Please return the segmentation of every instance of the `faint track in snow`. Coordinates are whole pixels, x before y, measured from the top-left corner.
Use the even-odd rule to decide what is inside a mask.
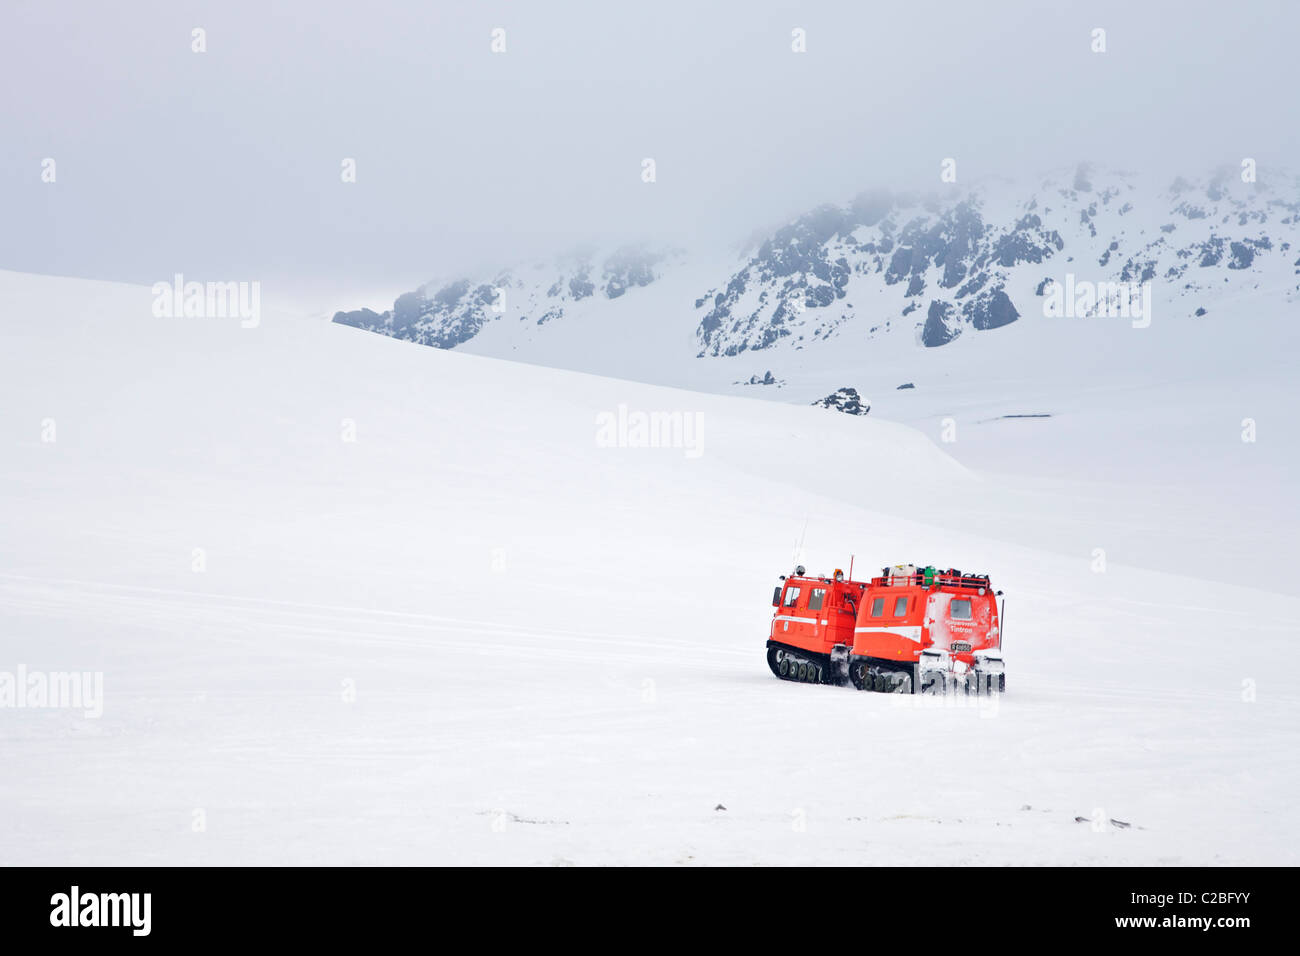
[[[663,657],[636,652],[646,648],[668,653],[690,653],[695,660],[705,656],[720,661],[751,657],[740,649],[624,633],[581,632],[482,619],[172,589],[28,576],[0,572],[0,606],[52,616],[104,619],[105,613],[127,610],[140,622],[179,628],[177,622],[234,628],[249,627],[336,638],[340,644],[357,643],[413,648],[430,648],[428,637],[406,637],[374,628],[398,628],[429,634],[499,638],[513,643],[456,645],[457,652],[496,656],[507,653],[539,657],[555,657],[557,643],[614,649],[614,657],[625,662],[661,662]],[[570,659],[590,660],[590,653],[573,651]]]

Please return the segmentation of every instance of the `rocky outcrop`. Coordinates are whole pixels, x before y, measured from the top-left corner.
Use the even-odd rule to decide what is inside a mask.
[[[381,314],[369,309],[335,313],[333,321],[448,350],[470,340],[492,321],[508,319],[540,326],[565,318],[566,309],[586,300],[603,301],[619,299],[631,290],[651,284],[659,277],[657,269],[670,253],[653,251],[640,246],[618,248],[603,258],[586,251],[527,268],[501,272],[488,281],[475,281],[465,278],[437,286],[429,286],[398,296],[392,309]]]
[[[817,407],[829,408],[851,415],[867,415],[870,410],[870,405],[863,402],[856,389],[851,387],[841,387],[827,397],[811,404]]]

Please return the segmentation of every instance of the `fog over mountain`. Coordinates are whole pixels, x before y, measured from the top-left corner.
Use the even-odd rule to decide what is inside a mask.
[[[146,0],[129,17],[97,3],[8,3],[0,17],[0,115],[5,147],[0,155],[7,227],[0,236],[0,264],[12,269],[147,282],[178,273],[263,281],[269,293],[306,293],[318,308],[387,305],[396,294],[436,275],[560,253],[582,243],[740,243],[816,207],[870,189],[935,188],[944,159],[955,159],[958,184],[998,175],[1028,184],[1043,170],[1087,159],[1133,169],[1190,175],[1251,156],[1263,167],[1294,161],[1300,146],[1291,100],[1300,78],[1292,48],[1300,17],[1292,4],[1257,1],[1231,10],[1212,3],[913,4],[659,3],[614,10],[588,3],[320,5],[311,9]],[[56,161],[56,181],[41,181],[46,159]],[[355,182],[341,181],[346,159],[355,160]],[[642,181],[645,159],[655,161],[655,182]],[[1096,29],[1105,30],[1105,52],[1094,52]],[[204,52],[194,52],[194,29],[204,30]]]
[[[1196,320],[1267,292],[1284,309],[1300,299],[1300,176],[1274,167],[1263,174],[1247,160],[1241,168],[1223,166],[1203,177],[1158,178],[1084,164],[1045,175],[1029,186],[1002,180],[914,193],[877,190],[808,211],[740,250],[638,245],[587,249],[467,275],[446,274],[396,298],[389,310],[338,310],[333,321],[424,345],[711,390],[735,391],[789,400],[784,378],[796,365],[814,372],[804,387],[818,396],[839,385],[846,357],[857,356],[862,370],[881,366],[888,346],[897,362],[900,343],[933,350],[961,337],[1037,318],[1123,318],[1144,329],[1158,311],[1162,322]],[[751,372],[719,358],[764,364]]]

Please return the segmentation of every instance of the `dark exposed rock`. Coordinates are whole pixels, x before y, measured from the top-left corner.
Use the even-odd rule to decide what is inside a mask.
[[[827,306],[833,302],[836,296],[835,291],[831,287],[825,286],[817,286],[808,288],[805,299],[805,305],[810,308],[818,308]]]
[[[584,272],[571,278],[568,285],[569,291],[575,301],[581,300],[594,294],[595,288],[594,283],[591,282],[588,274]]]
[[[963,314],[976,330],[985,330],[1005,326],[1019,318],[1019,314],[1002,288],[995,288],[963,304]]]
[[[834,409],[841,412],[852,415],[866,415],[870,410],[870,405],[863,402],[856,389],[851,387],[842,387],[823,399],[812,403],[814,406]]]
[[[1050,258],[1065,247],[1065,241],[1057,230],[1044,228],[1042,220],[1036,213],[1030,213],[1021,217],[1010,230],[999,237],[993,248],[993,257],[998,265],[1008,268],[1027,262],[1038,263]]]
[[[989,272],[981,270],[968,282],[959,289],[955,295],[955,299],[962,299],[979,291],[989,280]]]
[[[922,343],[927,347],[937,347],[948,343],[960,335],[961,326],[956,321],[956,310],[951,304],[938,300],[932,300],[922,332]]]
[[[1223,239],[1219,237],[1214,237],[1199,246],[1202,256],[1199,265],[1203,268],[1211,267],[1219,264],[1223,256]]]

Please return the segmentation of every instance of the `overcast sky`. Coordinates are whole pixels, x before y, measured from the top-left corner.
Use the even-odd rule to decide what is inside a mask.
[[[597,240],[735,241],[822,201],[843,201],[867,187],[937,186],[941,159],[954,156],[963,182],[994,173],[1033,181],[1042,170],[1084,159],[1194,174],[1251,155],[1261,164],[1299,165],[1300,4],[1284,2],[828,2],[383,2],[5,2],[0,17],[0,268],[152,283],[177,271],[199,279],[241,279],[397,292],[432,277]],[[193,28],[206,29],[206,53],[191,52]],[[1106,29],[1107,53],[1090,50],[1095,27]],[[791,52],[793,29],[806,30],[807,53]],[[356,159],[357,182],[341,182],[341,162]],[[655,159],[657,182],[641,182],[642,159]],[[493,54],[491,31],[505,29],[506,53]],[[43,159],[55,159],[56,182],[41,182]]]

